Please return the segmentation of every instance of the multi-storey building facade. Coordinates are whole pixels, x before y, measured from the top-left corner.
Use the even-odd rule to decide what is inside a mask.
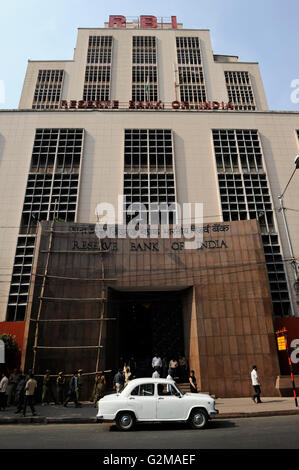
[[[56,219],[70,223],[96,223],[95,207],[105,201],[117,207],[119,195],[126,195],[126,205],[118,214],[117,223],[129,221],[128,206],[134,202],[143,203],[150,223],[150,203],[204,203],[204,224],[252,220],[259,221],[274,317],[299,316],[299,309],[287,240],[279,208],[278,199],[292,171],[299,144],[299,113],[269,111],[258,63],[240,62],[236,56],[213,54],[209,30],[187,30],[173,17],[167,21],[156,21],[154,17],[141,17],[139,21],[126,22],[125,17],[111,17],[104,28],[82,28],[78,30],[78,37],[73,59],[64,61],[29,61],[18,110],[0,110],[0,179],[1,197],[0,226],[1,293],[0,314],[1,321],[24,321],[29,307],[29,295],[36,245],[38,222]],[[295,253],[299,253],[299,226],[296,214],[298,199],[297,184],[288,188],[286,199],[288,223]]]

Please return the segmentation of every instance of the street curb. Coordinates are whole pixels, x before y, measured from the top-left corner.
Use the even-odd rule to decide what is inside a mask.
[[[0,418],[0,425],[5,424],[97,424],[97,420],[96,417],[88,418],[73,418],[43,417],[37,416],[35,417],[29,416],[27,417],[6,417]],[[222,413],[214,417],[213,420],[224,420],[231,419],[250,418],[263,417],[282,416],[299,415],[299,410],[279,410],[277,411],[270,411],[250,412],[244,413],[240,412]]]
[[[299,415],[299,410],[279,410],[277,411],[270,411],[250,412],[241,413],[243,412],[220,413],[212,419],[231,419],[244,418],[263,417],[280,416]]]

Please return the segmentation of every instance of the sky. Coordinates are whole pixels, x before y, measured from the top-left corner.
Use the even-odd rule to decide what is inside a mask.
[[[76,40],[78,27],[104,27],[104,22],[108,20],[110,13],[136,17],[144,14],[164,17],[177,16],[178,22],[182,22],[184,28],[199,29],[210,29],[214,54],[238,55],[240,61],[259,62],[265,89],[270,109],[299,111],[299,92],[294,96],[298,98],[298,103],[291,101],[291,94],[296,91],[290,84],[297,79],[299,89],[299,55],[298,51],[299,37],[298,19],[299,15],[299,0],[177,0],[125,1],[111,0],[107,1],[97,0],[51,0],[47,1],[35,0],[0,0],[0,109],[13,109],[18,107],[28,60],[72,60]]]

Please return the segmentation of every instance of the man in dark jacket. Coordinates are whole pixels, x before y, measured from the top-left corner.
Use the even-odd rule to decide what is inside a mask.
[[[116,393],[120,393],[123,389],[125,380],[122,369],[119,369],[117,373],[115,375],[113,381],[113,385],[116,391]]]
[[[78,383],[78,371],[75,371],[73,375],[70,380],[69,384],[69,388],[66,399],[63,405],[65,407],[67,407],[67,403],[70,401],[72,401],[76,404],[75,405],[76,408],[81,406],[78,401],[77,399]]]

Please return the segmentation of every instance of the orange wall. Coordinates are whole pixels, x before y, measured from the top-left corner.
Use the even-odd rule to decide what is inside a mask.
[[[24,335],[25,322],[0,322],[0,335],[3,334],[8,334],[16,336],[17,342],[20,350],[22,351]]]

